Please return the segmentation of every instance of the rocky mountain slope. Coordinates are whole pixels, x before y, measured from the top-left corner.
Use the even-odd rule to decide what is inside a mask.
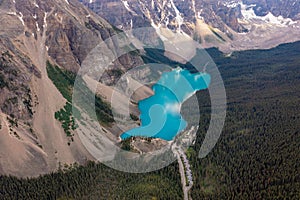
[[[0,0],[0,94],[0,173],[11,174],[21,176],[35,176],[55,170],[62,165],[76,162],[83,163],[87,159],[92,159],[81,143],[77,135],[67,137],[60,121],[54,118],[56,112],[64,107],[67,101],[49,78],[46,69],[46,62],[49,61],[54,65],[60,66],[62,70],[67,70],[75,73],[79,68],[81,63],[89,52],[98,44],[115,33],[115,29],[103,19],[91,12],[76,0]],[[120,69],[125,69],[136,63],[142,63],[141,58],[131,55],[125,55],[115,62],[113,67]]]
[[[58,112],[67,106],[69,101],[49,76],[46,64],[48,60],[53,66],[57,65],[61,71],[76,73],[89,52],[98,44],[122,29],[126,30],[141,27],[149,27],[160,36],[166,47],[171,48],[193,38],[206,47],[217,46],[226,51],[254,48],[267,48],[283,42],[300,40],[299,29],[299,1],[274,4],[275,1],[246,1],[242,2],[230,1],[180,0],[157,0],[147,1],[127,0],[101,0],[82,1],[101,16],[96,15],[76,0],[0,0],[0,138],[0,173],[21,176],[35,176],[53,171],[62,165],[77,162],[82,163],[93,157],[86,151],[77,134],[69,133],[73,137],[68,137],[61,122],[55,118]],[[126,54],[116,60],[101,79],[106,85],[101,85],[100,94],[106,98],[110,98],[112,90],[107,85],[114,83],[114,74],[125,71],[133,66],[143,64],[142,60],[138,54]],[[89,85],[95,85],[95,81],[85,77]],[[288,11],[280,8],[290,4]],[[106,47],[111,50],[115,50],[113,44]],[[154,37],[150,31],[150,38]]]
[[[300,1],[298,0],[287,0],[283,1],[273,0],[244,0],[244,3],[250,5],[254,5],[253,9],[256,15],[260,16],[264,16],[268,14],[270,12],[274,15],[278,17],[278,16],[282,16],[285,18],[290,18],[294,20],[299,20],[300,18],[300,12],[299,14],[300,6]]]
[[[152,26],[162,38],[169,38],[173,36],[168,30],[170,30],[178,36],[180,35],[189,36],[198,41],[205,47],[218,46],[224,51],[259,48],[269,48],[285,42],[292,42],[300,39],[299,31],[300,27],[299,19],[300,15],[300,0],[294,0],[281,1],[273,0],[266,0],[262,1],[258,0],[190,0],[126,0],[79,0],[91,9],[117,27],[123,29],[128,29]]]

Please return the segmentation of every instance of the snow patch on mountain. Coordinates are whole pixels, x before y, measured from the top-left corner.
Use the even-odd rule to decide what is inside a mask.
[[[223,2],[223,5],[229,8],[234,8],[236,7],[241,3],[236,1],[231,1],[229,2]]]
[[[23,15],[20,11],[18,16],[17,16],[21,22],[24,27],[25,25],[25,23],[23,19]]]
[[[39,8],[39,5],[35,2],[34,1],[34,6],[38,8]]]
[[[178,9],[175,5],[173,1],[174,0],[170,0],[171,5],[174,10],[176,14],[176,17],[175,18],[178,25],[178,31],[181,31],[181,27],[184,21],[181,15],[181,14]]]
[[[289,18],[285,18],[281,16],[276,17],[270,12],[265,16],[257,16],[255,13],[253,8],[257,5],[256,4],[248,5],[246,5],[242,3],[240,3],[241,7],[241,12],[245,20],[252,22],[254,21],[261,22],[273,25],[282,26],[287,26],[292,25],[298,23]]]
[[[125,8],[130,12],[136,14],[130,7],[127,1],[126,0],[122,0],[122,2]]]

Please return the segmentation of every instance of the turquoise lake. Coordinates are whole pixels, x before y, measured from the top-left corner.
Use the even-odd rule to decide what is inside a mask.
[[[137,136],[154,138],[158,138],[169,141],[173,140],[175,136],[186,128],[188,124],[183,118],[180,112],[182,104],[193,95],[196,91],[207,89],[210,83],[211,79],[210,75],[206,73],[191,73],[187,70],[180,69],[176,69],[172,71],[163,73],[157,83],[153,85],[152,90],[154,91],[154,95],[148,98],[139,101],[138,106],[140,113],[141,126],[127,131],[120,136],[122,140],[126,139],[133,136]]]

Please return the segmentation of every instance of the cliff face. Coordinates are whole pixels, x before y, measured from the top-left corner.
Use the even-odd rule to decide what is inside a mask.
[[[208,0],[153,0],[149,1],[143,0],[91,0],[79,0],[84,4],[111,23],[121,29],[130,29],[140,27],[151,26],[157,30],[159,35],[166,29],[178,33],[185,34],[200,42],[205,47],[217,46],[226,51],[245,49],[262,48],[269,48],[277,45],[283,42],[290,42],[300,39],[298,33],[300,28],[299,21],[299,1],[295,0],[280,1],[270,0]],[[289,32],[290,36],[286,36]],[[163,37],[168,37],[164,34]]]
[[[92,13],[76,0],[1,0],[0,5],[0,94],[0,173],[11,174],[21,176],[36,176],[40,174],[50,172],[58,168],[61,164],[78,162],[83,163],[87,159],[92,159],[81,143],[76,134],[71,143],[58,120],[54,119],[54,114],[65,105],[66,101],[48,77],[46,66],[47,60],[68,71],[77,72],[82,62],[90,51],[101,42],[116,33],[115,28],[98,16]],[[126,70],[134,65],[142,64],[141,58],[130,54],[126,54],[114,62],[112,68]],[[109,47],[113,50],[114,46]]]
[[[144,26],[148,26],[152,23],[159,25],[165,26],[173,30],[183,29],[185,33],[192,34],[192,26],[195,24],[198,17],[203,16],[206,22],[211,24],[215,27],[218,27],[225,30],[225,25],[228,25],[236,31],[243,31],[242,28],[238,29],[239,25],[231,22],[238,17],[233,13],[239,11],[233,8],[227,7],[217,1],[191,0],[182,1],[180,0],[166,0],[160,1],[156,0],[150,1],[140,0],[142,1],[134,0],[127,1],[117,0],[92,1],[84,0],[80,0],[86,5],[111,23],[123,29],[134,28]]]
[[[296,0],[287,0],[283,1],[273,0],[243,0],[243,2],[247,4],[251,4],[255,5],[254,10],[256,14],[260,16],[264,16],[268,14],[270,12],[276,16],[282,16],[285,18],[290,18],[294,20],[299,20],[300,18],[299,9],[300,11],[300,1]]]

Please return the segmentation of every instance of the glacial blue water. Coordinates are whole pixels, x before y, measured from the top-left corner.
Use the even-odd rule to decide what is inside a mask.
[[[124,132],[120,137],[124,140],[132,136],[136,136],[158,138],[169,141],[173,140],[175,136],[186,128],[188,124],[183,118],[180,113],[181,105],[197,91],[200,90],[207,89],[210,83],[211,79],[210,75],[206,73],[191,73],[187,70],[180,69],[176,69],[172,71],[163,73],[157,83],[152,88],[154,95],[139,102],[138,106],[140,113],[141,126]]]

